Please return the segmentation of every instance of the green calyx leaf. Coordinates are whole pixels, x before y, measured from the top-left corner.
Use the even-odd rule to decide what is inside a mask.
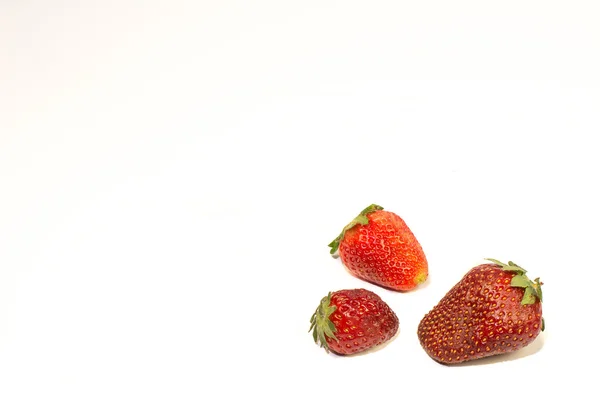
[[[520,304],[525,305],[534,304],[537,300],[542,301],[542,292],[541,288],[542,282],[537,277],[533,282],[528,278],[526,274],[527,271],[518,265],[510,261],[506,264],[497,260],[489,258],[485,259],[499,266],[505,271],[515,272],[515,274],[511,280],[511,286],[523,288],[525,289],[523,297]]]
[[[336,253],[339,247],[340,242],[343,238],[346,232],[350,229],[359,224],[364,225],[368,224],[369,220],[367,216],[368,214],[379,210],[383,210],[383,207],[375,204],[372,204],[366,208],[356,217],[348,224],[344,227],[342,231],[328,246],[331,248],[330,253],[332,256],[336,257]]]
[[[326,340],[326,337],[339,341],[335,335],[337,329],[329,317],[336,310],[336,306],[330,305],[332,293],[330,291],[329,294],[323,298],[312,316],[310,320],[310,327],[309,332],[312,331],[312,335],[315,343],[324,348],[329,353],[329,347]]]
[[[516,274],[512,279],[511,282],[511,286],[516,287],[526,288],[531,286],[531,282],[530,281],[526,276],[520,274]]]
[[[519,273],[526,273],[527,271],[521,267],[511,261],[510,261],[506,264],[497,260],[490,258],[488,258],[484,259],[492,262],[500,266],[506,271],[513,271]]]
[[[529,286],[525,288],[525,291],[522,299],[521,302],[522,305],[534,304],[536,300],[535,291],[531,288],[533,287]]]

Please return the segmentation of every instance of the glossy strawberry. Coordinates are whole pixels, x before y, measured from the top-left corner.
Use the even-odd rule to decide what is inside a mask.
[[[428,275],[428,265],[426,257],[421,246],[403,219],[394,213],[385,210],[380,206],[373,204],[365,209],[345,227],[340,235],[329,244],[331,254],[335,257],[337,251],[342,262],[354,276],[389,289],[401,291],[406,291],[414,288],[427,279]]]
[[[492,263],[480,265],[471,269],[441,300],[421,321],[418,327],[418,335],[421,345],[431,358],[443,364],[453,364],[519,350],[533,342],[543,328],[541,283],[538,278],[532,281],[526,276],[526,271],[511,261],[507,264],[491,259],[486,259]]]
[[[399,320],[393,311],[377,294],[365,289],[353,289],[349,290],[342,290],[330,293],[322,299],[310,321],[310,327],[315,343],[325,348],[327,352],[331,351],[339,355],[348,355],[361,352],[388,341],[395,335],[399,327]]]

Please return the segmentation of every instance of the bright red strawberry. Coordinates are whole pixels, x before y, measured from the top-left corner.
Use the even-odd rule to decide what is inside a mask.
[[[422,346],[431,358],[443,364],[453,364],[518,350],[533,342],[544,327],[542,316],[542,298],[541,283],[538,278],[532,281],[525,275],[526,271],[511,261],[507,264],[491,259],[486,259],[492,263],[480,265],[471,269],[441,300],[421,321],[418,328],[418,336]]]
[[[340,355],[347,355],[361,352],[388,341],[395,335],[399,327],[399,320],[393,311],[377,294],[365,289],[339,290],[329,294],[323,298],[310,320],[313,337],[316,343],[327,350]]]
[[[343,229],[342,233],[328,246],[332,248],[330,252],[335,258],[337,250],[342,262],[354,276],[389,289],[404,291],[411,290],[428,278],[428,262],[420,244],[402,218],[394,213],[385,210],[380,206],[373,204],[365,209]]]

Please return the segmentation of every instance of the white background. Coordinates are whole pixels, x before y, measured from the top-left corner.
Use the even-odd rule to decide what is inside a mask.
[[[373,398],[428,397],[498,399],[513,396],[583,395],[593,389],[598,333],[596,288],[598,273],[600,85],[600,7],[597,1],[129,1],[1,1],[0,12],[0,399],[70,399]],[[420,319],[466,271],[486,257],[516,262],[544,281],[546,331],[529,347],[517,353],[457,367],[444,367],[427,358],[415,334]],[[329,254],[327,245],[362,208],[375,202],[403,217],[420,241],[429,260],[430,280],[412,293],[395,293],[355,279]],[[314,344],[308,331],[310,315],[327,291],[365,286],[379,294],[400,316],[400,334],[379,350],[346,358],[326,354]]]

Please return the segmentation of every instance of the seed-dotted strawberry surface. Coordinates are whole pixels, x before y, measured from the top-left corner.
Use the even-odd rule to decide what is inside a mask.
[[[383,210],[381,206],[373,204],[365,209],[352,221],[346,226],[342,232],[330,245],[332,255],[338,251],[342,262],[354,276],[389,289],[400,291],[412,290],[428,278],[428,264],[424,251],[413,233],[402,218],[393,212]]]
[[[531,281],[525,274],[525,270],[513,263],[506,264],[493,260],[493,263],[479,265],[470,270],[440,301],[421,321],[418,328],[418,336],[421,344],[427,353],[435,360],[444,364],[452,364],[518,350],[532,343],[543,329],[541,284],[538,279]]]
[[[395,335],[399,327],[399,320],[394,312],[377,294],[365,289],[352,289],[348,290],[340,290],[329,294],[322,299],[310,321],[313,335],[315,342],[328,351],[341,355],[347,355],[361,352],[386,342]]]

